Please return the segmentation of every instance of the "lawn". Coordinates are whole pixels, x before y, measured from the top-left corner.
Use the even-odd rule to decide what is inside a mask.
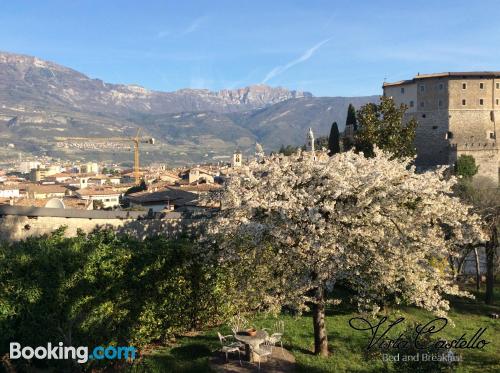
[[[368,358],[363,350],[368,342],[368,332],[356,331],[349,326],[349,320],[359,315],[350,308],[346,306],[330,310],[326,318],[331,356],[325,359],[313,355],[313,337],[311,317],[306,315],[299,317],[283,314],[279,318],[285,322],[284,347],[290,350],[296,358],[298,372],[316,373],[331,372],[383,372],[388,370],[379,357]],[[486,306],[481,301],[483,293],[476,293],[479,300],[459,299],[452,299],[452,310],[448,313],[456,326],[448,325],[438,336],[448,339],[459,338],[464,332],[469,340],[479,328],[487,328],[482,337],[491,343],[481,349],[464,349],[459,351],[463,357],[463,361],[456,372],[500,372],[500,320],[488,317],[491,312],[500,313],[500,297],[497,286],[495,306]],[[207,330],[193,336],[180,337],[170,346],[156,348],[133,367],[131,372],[210,372],[207,359],[219,346],[217,335],[218,329],[225,334],[230,334],[230,327],[222,326],[216,329]],[[405,317],[405,325],[415,322],[426,323],[435,317],[429,312],[411,307],[388,311],[389,320],[393,320],[399,317]],[[276,319],[259,315],[252,320],[252,324],[259,328],[272,327]],[[391,331],[390,336],[395,338],[398,333]]]

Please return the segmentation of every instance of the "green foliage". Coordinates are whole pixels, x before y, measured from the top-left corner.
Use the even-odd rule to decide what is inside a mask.
[[[103,168],[101,172],[101,173],[105,175],[111,175],[115,176],[120,175],[120,171],[115,169],[104,167]]]
[[[318,151],[319,150],[323,148],[328,149],[329,139],[327,136],[321,136],[315,139],[315,147]]]
[[[128,189],[125,193],[125,195],[126,195],[143,191],[148,190],[146,182],[143,180],[142,179],[139,185],[136,185]]]
[[[384,150],[393,154],[395,158],[411,157],[417,153],[413,143],[415,136],[415,132],[417,125],[417,121],[413,118],[404,123],[403,119],[407,108],[403,103],[397,108],[392,98],[381,96],[379,105],[371,103],[365,105],[358,110],[357,117],[359,127],[355,137],[355,145],[356,151],[362,152],[368,157],[374,156],[373,149],[375,145]]]
[[[282,154],[286,156],[289,156],[297,152],[299,148],[300,147],[298,147],[291,145],[286,145],[288,146],[281,145],[280,149],[279,149],[278,153]]]
[[[418,325],[416,323],[407,327],[403,333],[404,337],[411,341],[404,347],[398,348],[394,353],[399,353],[399,360],[394,362],[394,368],[395,372],[407,373],[405,372],[426,373],[450,372],[454,371],[459,364],[459,361],[454,361],[453,356],[458,352],[441,347],[437,343],[438,339],[432,338],[430,333],[418,336],[416,330]],[[430,359],[427,361],[423,356],[434,356],[437,360]],[[418,358],[414,360],[402,358],[409,356],[415,356]],[[419,349],[417,349],[414,342],[418,337]],[[442,361],[438,357],[443,357]]]
[[[458,175],[463,177],[467,179],[471,178],[478,172],[479,166],[476,166],[475,160],[472,155],[466,155],[462,154],[457,160],[455,164],[455,173]]]
[[[94,200],[92,201],[93,207],[94,210],[100,209],[103,209],[104,208],[104,204],[102,200]]]
[[[357,331],[349,327],[349,319],[361,316],[350,303],[349,294],[341,294],[337,292],[334,297],[342,299],[340,306],[328,307],[325,321],[328,327],[336,330],[329,335],[329,347],[335,352],[327,358],[319,358],[311,353],[313,333],[310,327],[310,319],[308,315],[294,316],[284,312],[277,317],[285,323],[285,332],[283,336],[283,346],[294,355],[297,363],[296,372],[311,373],[366,372],[394,372],[396,368],[392,362],[384,364],[380,353],[374,356],[367,356],[366,347],[371,337],[370,331],[363,332]],[[476,293],[476,299],[453,299],[450,315],[455,323],[456,327],[448,326],[432,336],[449,340],[456,339],[464,333],[469,340],[479,328],[488,328],[483,337],[490,342],[483,350],[471,349],[455,350],[463,356],[463,361],[455,372],[473,372],[496,373],[500,371],[500,345],[495,342],[500,332],[500,323],[488,316],[490,312],[500,313],[500,297],[496,297],[496,306],[487,306],[482,303],[482,293]],[[161,348],[146,356],[140,367],[132,372],[212,372],[209,366],[210,355],[207,351],[215,351],[219,346],[216,331],[226,334],[231,334],[230,326],[209,330],[195,336],[178,338],[175,345]],[[404,307],[387,311],[390,320],[405,316],[405,321],[389,331],[385,337],[395,339],[412,323],[426,324],[436,317],[428,311],[412,307]],[[253,327],[273,329],[276,319],[268,314],[260,313],[248,320]],[[397,354],[398,350],[387,352]],[[380,329],[378,336],[385,330]],[[190,353],[179,353],[186,351]]]
[[[353,105],[350,102],[347,112],[346,125],[353,125],[355,131],[357,130],[357,126],[356,111]]]
[[[333,122],[330,133],[328,141],[328,145],[329,155],[331,156],[335,154],[340,153],[340,136],[338,128],[337,122]]]
[[[16,341],[24,345],[35,346],[62,341],[69,345],[97,346],[111,344],[143,346],[153,342],[164,341],[176,333],[213,324],[222,321],[231,310],[226,295],[227,283],[216,266],[200,259],[199,252],[187,238],[172,240],[160,237],[139,241],[126,236],[120,236],[109,230],[96,231],[88,235],[81,234],[73,238],[64,238],[64,230],[60,229],[53,234],[0,247],[0,356],[7,352],[9,341]]]

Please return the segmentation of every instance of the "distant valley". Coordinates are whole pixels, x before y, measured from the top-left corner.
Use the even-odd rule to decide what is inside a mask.
[[[237,89],[214,92],[202,89],[185,89],[172,92],[153,91],[134,85],[109,84],[97,79],[92,79],[72,69],[34,57],[0,52],[0,154],[2,158],[16,156],[18,152],[32,154],[42,154],[70,159],[129,161],[132,157],[127,146],[115,149],[101,148],[89,151],[70,147],[66,148],[59,147],[54,137],[117,137],[132,136],[141,126],[143,134],[157,138],[157,144],[141,148],[142,162],[163,161],[172,165],[223,160],[237,148],[248,154],[252,153],[256,141],[262,143],[266,151],[275,150],[282,144],[304,144],[306,131],[309,126],[319,135],[328,134],[331,123],[337,120],[341,131],[344,125],[348,103],[358,107],[366,103],[376,101],[378,96],[352,97],[314,97],[310,93],[263,85],[258,85]],[[14,144],[15,150],[9,148],[7,144]]]

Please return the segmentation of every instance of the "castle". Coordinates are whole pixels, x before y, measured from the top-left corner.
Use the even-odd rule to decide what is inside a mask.
[[[423,168],[446,164],[453,165],[461,154],[472,155],[479,166],[477,177],[486,178],[498,184],[500,176],[500,147],[496,140],[498,123],[500,119],[500,72],[448,72],[432,74],[418,75],[412,79],[383,84],[383,94],[394,99],[395,103],[407,105],[406,119],[413,117],[418,121],[415,143],[417,151],[416,166]]]

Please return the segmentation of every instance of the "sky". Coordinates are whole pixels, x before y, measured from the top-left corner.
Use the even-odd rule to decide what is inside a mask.
[[[314,0],[190,1],[66,0],[22,1],[0,0],[0,51],[32,55],[70,67],[91,77],[114,83],[137,84],[153,90],[172,91],[183,88],[232,89],[260,83],[307,91],[317,96],[354,96],[380,94],[383,82],[410,78],[419,73],[478,70],[500,70],[500,24],[496,16],[500,7],[499,1],[418,1],[385,0],[329,1]]]

